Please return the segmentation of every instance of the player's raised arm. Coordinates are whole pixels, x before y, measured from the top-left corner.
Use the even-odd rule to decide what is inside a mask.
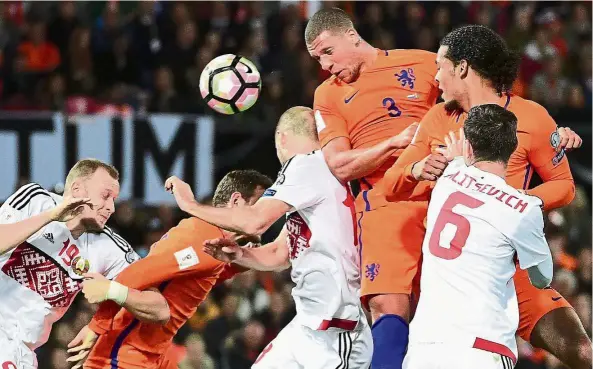
[[[389,200],[394,201],[400,197],[404,197],[412,191],[418,182],[422,180],[435,180],[442,174],[447,164],[447,160],[441,153],[431,153],[431,138],[435,126],[438,126],[440,121],[444,119],[444,109],[441,104],[430,109],[421,122],[411,143],[403,152],[399,157],[394,165],[386,172],[384,177],[380,183],[384,192]]]
[[[175,198],[180,209],[192,215],[218,227],[235,232],[253,235],[261,235],[273,224],[285,214],[291,207],[281,201],[263,202],[259,201],[251,206],[225,207],[219,207],[204,205],[197,202],[189,185],[178,178],[174,176],[166,180],[165,188],[174,194]]]
[[[285,226],[276,239],[272,242],[259,247],[241,247],[234,241],[229,239],[223,238],[204,241],[204,251],[219,260],[226,262],[232,262],[247,268],[263,271],[281,271],[287,269],[290,265],[288,254],[288,245],[287,243],[288,231]]]
[[[50,194],[37,184],[32,183],[21,187],[17,192],[7,199],[6,203],[0,209],[0,245],[0,255],[4,254],[28,239],[49,223],[56,221],[65,222],[75,217],[83,210],[83,206],[90,206],[90,200],[87,198],[79,198],[65,197],[63,201],[56,206]]]
[[[534,110],[540,116],[534,120],[538,125],[530,132],[531,138],[531,143],[528,154],[528,160],[544,183],[532,189],[527,190],[527,193],[539,197],[543,202],[543,206],[545,210],[557,208],[567,205],[572,201],[575,195],[575,187],[569,164],[564,151],[561,147],[561,138],[557,131],[557,127],[554,121],[544,109],[540,107],[540,109]]]
[[[345,119],[332,111],[331,103],[328,97],[328,92],[324,90],[324,84],[316,90],[314,101],[315,120],[323,153],[327,163],[334,176],[344,183],[352,180],[361,178],[375,171],[398,149],[402,149],[408,146],[417,129],[417,125],[412,125],[401,133],[369,148],[361,149],[352,149],[347,126]]]

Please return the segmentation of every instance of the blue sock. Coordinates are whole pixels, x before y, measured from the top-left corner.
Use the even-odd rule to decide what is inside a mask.
[[[387,314],[378,319],[372,326],[372,331],[374,350],[371,365],[371,369],[401,369],[407,349],[408,341],[409,327],[405,320],[399,316],[391,314]]]

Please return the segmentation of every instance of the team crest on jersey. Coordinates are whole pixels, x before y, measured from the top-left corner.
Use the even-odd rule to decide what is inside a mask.
[[[76,256],[72,261],[71,266],[75,274],[81,276],[88,272],[90,268],[90,264],[88,260],[80,256]]]
[[[138,260],[138,256],[137,255],[134,251],[130,250],[125,254],[125,258],[128,263],[131,264],[137,260]]]
[[[398,73],[394,74],[403,87],[409,86],[410,89],[414,89],[415,81],[415,77],[413,68],[409,68],[407,69],[403,69]]]
[[[565,150],[560,148],[560,141],[561,141],[559,133],[555,131],[551,134],[550,139],[550,143],[552,147],[556,150],[556,154],[554,156],[552,160],[553,165],[557,165],[561,161],[565,154]]]
[[[372,263],[367,265],[366,266],[365,277],[371,281],[372,282],[378,276],[380,268],[380,264],[376,263]]]

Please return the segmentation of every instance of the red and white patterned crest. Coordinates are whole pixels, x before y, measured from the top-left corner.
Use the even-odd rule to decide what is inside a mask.
[[[12,253],[10,259],[2,266],[2,271],[9,276],[22,285],[34,291],[42,297],[53,307],[68,307],[76,295],[81,289],[81,284],[77,281],[72,279],[62,267],[55,261],[25,242],[16,248]]]
[[[298,212],[294,212],[287,217],[286,225],[289,232],[288,238],[289,250],[289,256],[290,260],[296,259],[306,249],[310,247],[311,231],[307,224]]]

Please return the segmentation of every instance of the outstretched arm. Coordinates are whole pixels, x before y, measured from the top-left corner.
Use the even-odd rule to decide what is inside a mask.
[[[166,182],[165,188],[174,194],[175,198],[180,209],[195,217],[199,218],[218,227],[232,231],[246,234],[257,235],[261,235],[274,223],[288,212],[291,208],[286,202],[272,198],[263,200],[261,199],[251,206],[225,207],[215,207],[201,204],[196,201],[189,185],[176,177],[170,177]]]
[[[411,141],[419,125],[415,123],[410,126],[400,134],[384,141],[369,148],[361,149],[352,149],[349,139],[345,137],[338,137],[330,141],[324,146],[322,150],[328,166],[336,178],[343,183],[369,175],[379,168],[386,160],[394,154],[396,150],[406,148]],[[320,119],[321,115],[316,112],[316,119]]]
[[[225,262],[232,262],[250,269],[265,271],[280,271],[286,269],[290,266],[287,239],[289,233],[285,227],[274,241],[259,247],[255,247],[251,248],[238,246],[234,241],[223,238],[208,240],[204,243],[204,251],[214,257]]]

